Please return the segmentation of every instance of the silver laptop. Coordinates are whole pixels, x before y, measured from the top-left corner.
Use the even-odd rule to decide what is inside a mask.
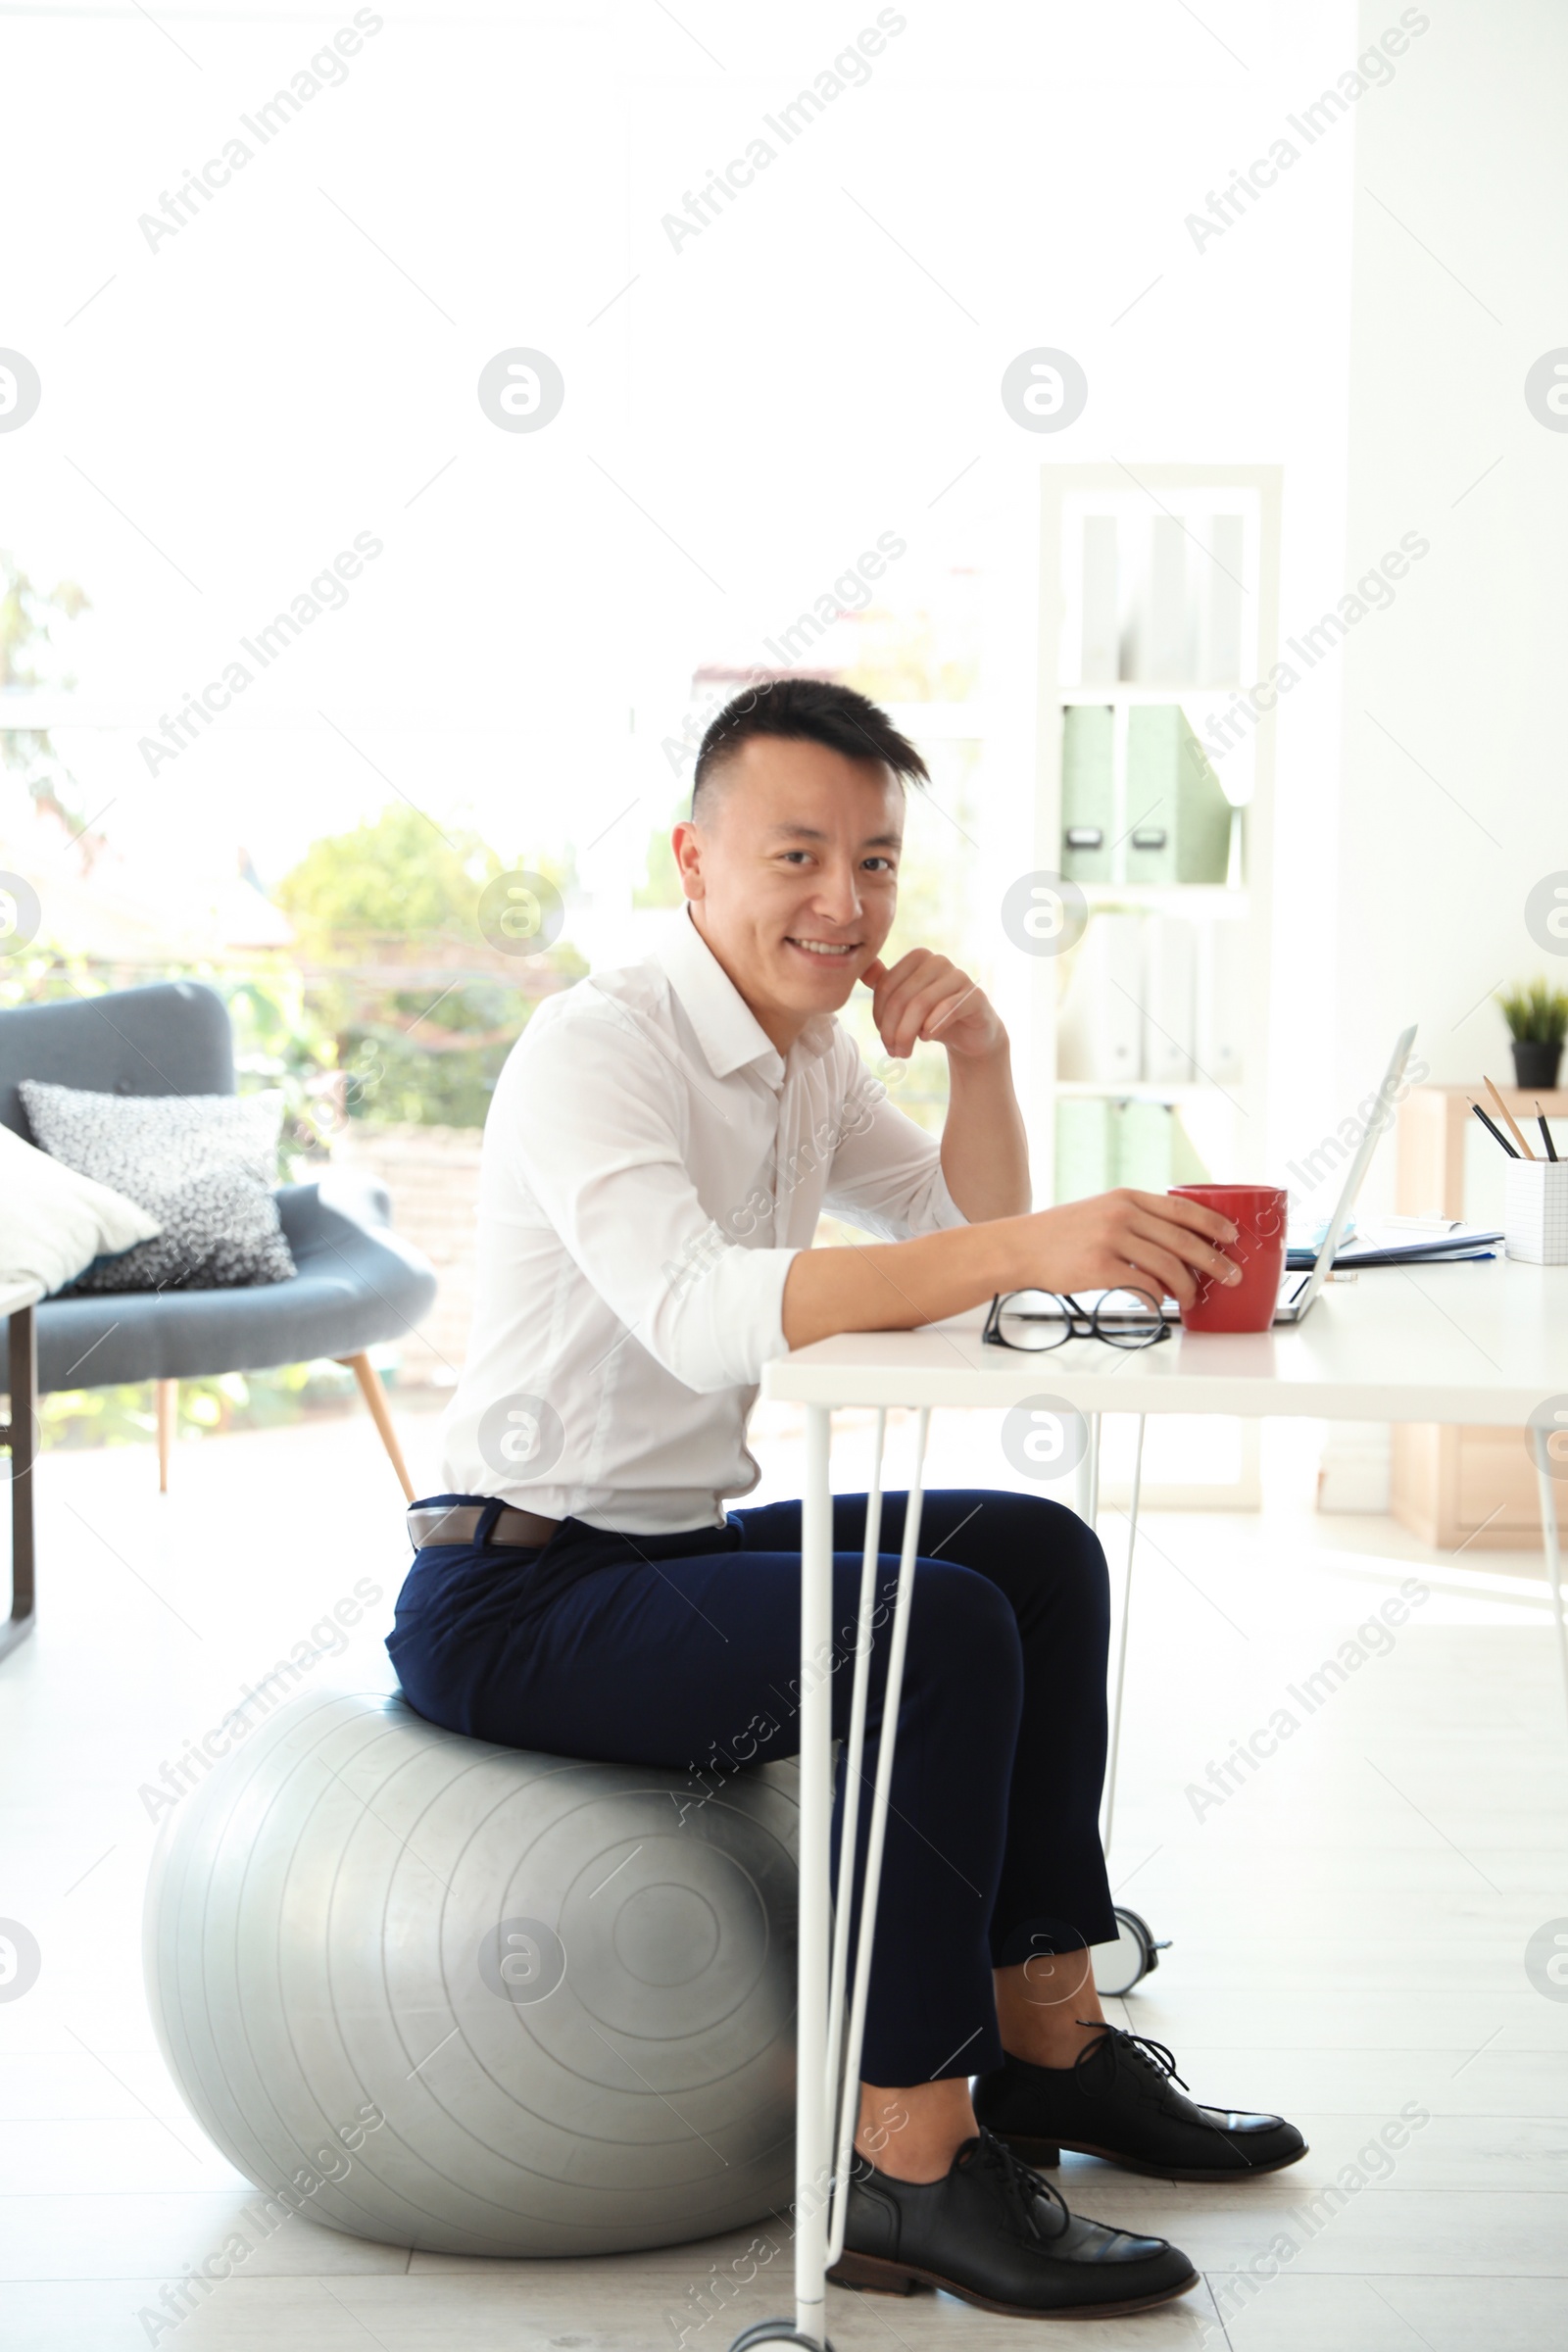
[[[1360,1189],[1380,1138],[1389,1121],[1385,1114],[1368,1121],[1312,1267],[1306,1273],[1288,1271],[1283,1278],[1273,1321],[1275,1325],[1298,1323],[1302,1319],[1316,1299],[1335,1262]],[[1417,1032],[1413,1023],[1397,1039],[1378,1098],[1385,1110],[1392,1105]]]

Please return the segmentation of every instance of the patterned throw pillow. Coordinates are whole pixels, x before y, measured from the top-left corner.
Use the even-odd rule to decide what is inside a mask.
[[[114,1187],[159,1220],[160,1235],[87,1270],[73,1287],[78,1294],[240,1287],[287,1280],[297,1271],[272,1198],[284,1098],[278,1090],[250,1095],[138,1097],[105,1094],[24,1079],[18,1086],[33,1134],[43,1149],[75,1170]]]

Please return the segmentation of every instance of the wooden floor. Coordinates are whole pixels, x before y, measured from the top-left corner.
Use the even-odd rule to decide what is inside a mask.
[[[1173,1947],[1121,2012],[1128,2025],[1170,2043],[1195,2093],[1217,2104],[1277,2106],[1303,2125],[1312,2153],[1289,2174],[1236,2187],[1175,2186],[1071,2159],[1060,2182],[1083,2211],[1172,2235],[1203,2274],[1199,2291],[1145,2320],[1057,2327],[1051,2344],[1228,2347],[1249,2352],[1560,2352],[1568,2337],[1568,2008],[1531,1984],[1524,1952],[1534,1931],[1568,1912],[1568,1729],[1539,1576],[1519,1554],[1437,1559],[1381,1520],[1321,1520],[1309,1510],[1311,1464],[1299,1437],[1270,1448],[1265,1514],[1152,1517],[1138,1563],[1123,1791],[1111,1877]],[[715,2289],[753,2235],[589,2264],[463,2262],[376,2246],[293,2219],[177,2328],[137,2317],[222,2238],[248,2187],[204,2140],[162,2069],[140,1990],[139,1905],[153,1834],[136,1789],[231,1702],[235,1689],[366,1574],[385,1588],[374,1626],[341,1664],[371,1656],[405,1561],[396,1486],[367,1422],[180,1445],[167,1498],[146,1449],[46,1457],[40,1472],[43,1604],[39,1637],[0,1670],[0,1912],[37,1936],[42,1972],[25,1997],[0,2000],[0,2342],[11,2352],[128,2352],[153,2340],[190,2352],[464,2352],[727,2347],[734,2332],[791,2305],[787,2245],[748,2288]],[[838,2350],[1033,2342],[1030,2324],[984,2318],[950,2300],[832,2295],[829,2322]],[[1308,1708],[1306,1679],[1412,1575],[1425,1592],[1388,1647]],[[993,1425],[938,1424],[937,1483],[1008,1484]],[[1207,1773],[1283,1708],[1297,1723],[1276,1753],[1218,1797]],[[761,1444],[772,1493],[799,1480],[798,1431],[781,1421]],[[433,1423],[405,1424],[416,1485],[433,1485]],[[1402,2116],[1410,2134],[1392,2155],[1378,2136]],[[284,1501],[308,1536],[274,1540]]]

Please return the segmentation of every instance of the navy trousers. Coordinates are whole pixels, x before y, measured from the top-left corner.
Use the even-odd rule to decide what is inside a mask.
[[[991,1968],[1106,1940],[1116,1933],[1097,1824],[1106,1743],[1107,1576],[1099,1541],[1075,1514],[1050,1500],[1005,1492],[953,1490],[926,1495],[898,1729],[861,2076],[875,2084],[900,2087],[1001,2064]],[[663,1536],[609,1534],[568,1518],[545,1547],[426,1546],[414,1558],[387,1645],[406,1695],[420,1715],[461,1734],[561,1755],[675,1767],[688,1772],[694,1803],[741,1765],[799,1752],[801,1506],[785,1502],[731,1513],[724,1527]],[[848,1732],[865,1496],[835,1497],[832,1697],[834,1736]],[[906,1497],[884,1496],[858,1847],[863,1856]]]

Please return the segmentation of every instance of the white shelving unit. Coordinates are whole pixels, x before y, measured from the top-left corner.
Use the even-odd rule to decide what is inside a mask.
[[[1037,957],[1031,974],[1026,1087],[1033,1165],[1054,1184],[1056,1104],[1085,1096],[1172,1104],[1216,1181],[1266,1179],[1266,1059],[1270,975],[1273,742],[1271,713],[1237,721],[1246,695],[1277,662],[1281,473],[1274,466],[1104,466],[1043,467],[1035,718],[1034,870],[1061,873],[1063,712],[1076,703],[1113,710],[1112,826],[1126,832],[1142,814],[1126,805],[1128,713],[1141,704],[1178,704],[1214,760],[1210,723],[1222,717],[1233,742],[1214,762],[1228,799],[1245,809],[1245,870],[1233,856],[1227,884],[1082,883],[1091,914],[1111,909],[1180,915],[1199,925],[1239,925],[1245,942],[1240,961],[1246,1004],[1241,1075],[1217,1080],[1200,1067],[1190,1083],[1058,1077],[1056,1056],[1063,971],[1054,957]],[[1145,1494],[1153,1505],[1255,1507],[1259,1491],[1256,1424],[1233,1432],[1235,1477],[1162,1478],[1155,1465]],[[1107,1473],[1112,1499],[1117,1482],[1113,1446]]]
[[[1062,871],[1062,715],[1071,705],[1108,706],[1114,713],[1112,828],[1130,829],[1141,813],[1126,807],[1125,725],[1133,707],[1178,704],[1205,744],[1210,720],[1229,713],[1277,660],[1280,473],[1276,466],[1108,466],[1043,467],[1042,482],[1034,867]],[[1056,1050],[1061,972],[1054,958],[1041,957],[1034,976],[1028,1092],[1036,1125],[1030,1143],[1038,1170],[1055,1169],[1054,1104],[1059,1098],[1097,1094],[1182,1105],[1216,1180],[1264,1177],[1271,873],[1272,716],[1231,728],[1236,743],[1215,763],[1228,798],[1245,808],[1245,871],[1227,885],[1091,882],[1080,885],[1091,909],[1179,914],[1198,924],[1236,923],[1245,929],[1246,1038],[1241,1078],[1216,1079],[1200,1069],[1192,1084],[1058,1078]],[[1116,549],[1115,589],[1107,607],[1104,557],[1109,543]]]

